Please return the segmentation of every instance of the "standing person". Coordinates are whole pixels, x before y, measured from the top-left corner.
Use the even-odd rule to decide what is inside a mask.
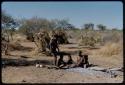
[[[57,55],[59,51],[58,43],[57,40],[56,35],[53,35],[51,40],[50,41],[50,51],[54,57],[54,65],[57,65]]]

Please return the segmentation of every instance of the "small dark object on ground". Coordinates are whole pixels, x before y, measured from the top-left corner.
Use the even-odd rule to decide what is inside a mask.
[[[22,80],[22,82],[27,82],[24,80]]]
[[[23,55],[19,57],[24,58],[29,58]]]

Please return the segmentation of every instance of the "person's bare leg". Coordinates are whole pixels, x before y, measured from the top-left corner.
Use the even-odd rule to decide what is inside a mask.
[[[70,69],[71,68],[79,67],[75,64],[71,64],[71,65]]]
[[[57,66],[57,57],[58,56],[54,55],[54,65]]]
[[[88,65],[84,64],[84,68],[87,68],[87,66]]]

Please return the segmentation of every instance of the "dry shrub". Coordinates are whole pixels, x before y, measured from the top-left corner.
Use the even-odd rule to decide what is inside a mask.
[[[123,32],[116,31],[112,31],[108,30],[106,31],[101,31],[103,32],[97,31],[83,31],[80,39],[79,45],[88,46],[94,46],[98,45],[103,46],[106,44],[107,44],[107,42],[117,43],[123,39]]]
[[[48,45],[50,41],[49,31],[47,30],[45,30],[43,31],[45,40]]]
[[[100,55],[107,56],[117,55],[122,54],[123,50],[123,48],[122,43],[118,42],[120,43],[112,43],[110,42],[108,43],[99,50],[98,49],[95,53]]]
[[[59,45],[60,44],[68,44],[69,43],[68,38],[68,36],[66,32],[64,31],[66,30],[57,29],[56,30],[52,30],[51,35],[52,36],[56,35],[55,36],[57,37]]]
[[[59,44],[68,44],[69,43],[67,37],[68,39],[68,37],[65,31],[63,30],[59,30],[55,33],[59,36],[58,37]]]
[[[47,50],[45,49],[49,47],[50,39],[49,32],[46,30],[42,30],[38,33],[35,33],[34,36],[34,42],[36,45],[37,46],[35,50],[34,50],[36,53],[38,49],[40,49],[45,52]],[[35,52],[33,52],[33,53],[34,53]]]
[[[122,40],[123,37],[122,32],[114,31],[106,31],[108,32],[104,32],[100,35],[102,35],[102,40],[104,44],[108,42],[116,42],[116,43],[121,40]]]
[[[68,38],[73,39],[79,40],[81,36],[82,32],[81,34],[81,30],[69,30],[67,31],[66,31]]]
[[[34,41],[33,33],[28,33],[26,37],[26,39],[32,42]]]
[[[97,44],[101,42],[101,38],[98,32],[94,31],[87,31],[83,32],[83,34],[81,36],[81,38],[79,44],[80,45],[85,46],[89,46],[93,47]]]

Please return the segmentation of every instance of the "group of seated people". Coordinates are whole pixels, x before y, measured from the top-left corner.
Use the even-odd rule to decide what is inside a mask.
[[[88,59],[88,55],[84,55],[83,56],[82,51],[79,51],[78,55],[79,53],[78,57],[79,56],[77,59],[77,62],[75,63],[72,58],[70,53],[62,52],[59,50],[58,42],[58,38],[56,36],[52,36],[51,40],[50,41],[49,48],[50,46],[50,52],[52,53],[54,60],[54,65],[58,66],[59,67],[67,66],[76,67],[80,67],[78,66],[83,67],[87,67],[89,64]],[[66,54],[68,57],[68,61],[66,62],[64,62],[63,58]],[[59,60],[57,60],[57,56],[60,56]]]
[[[87,68],[89,65],[88,59],[88,55],[84,55],[83,56],[82,51],[78,51],[80,52],[77,54],[79,54],[77,58],[77,62],[74,62],[71,56],[71,54],[62,52],[60,52],[60,58],[58,59],[57,66],[61,68],[62,67],[68,66],[69,67],[80,67]],[[68,60],[66,63],[63,59],[64,55],[68,55]]]

